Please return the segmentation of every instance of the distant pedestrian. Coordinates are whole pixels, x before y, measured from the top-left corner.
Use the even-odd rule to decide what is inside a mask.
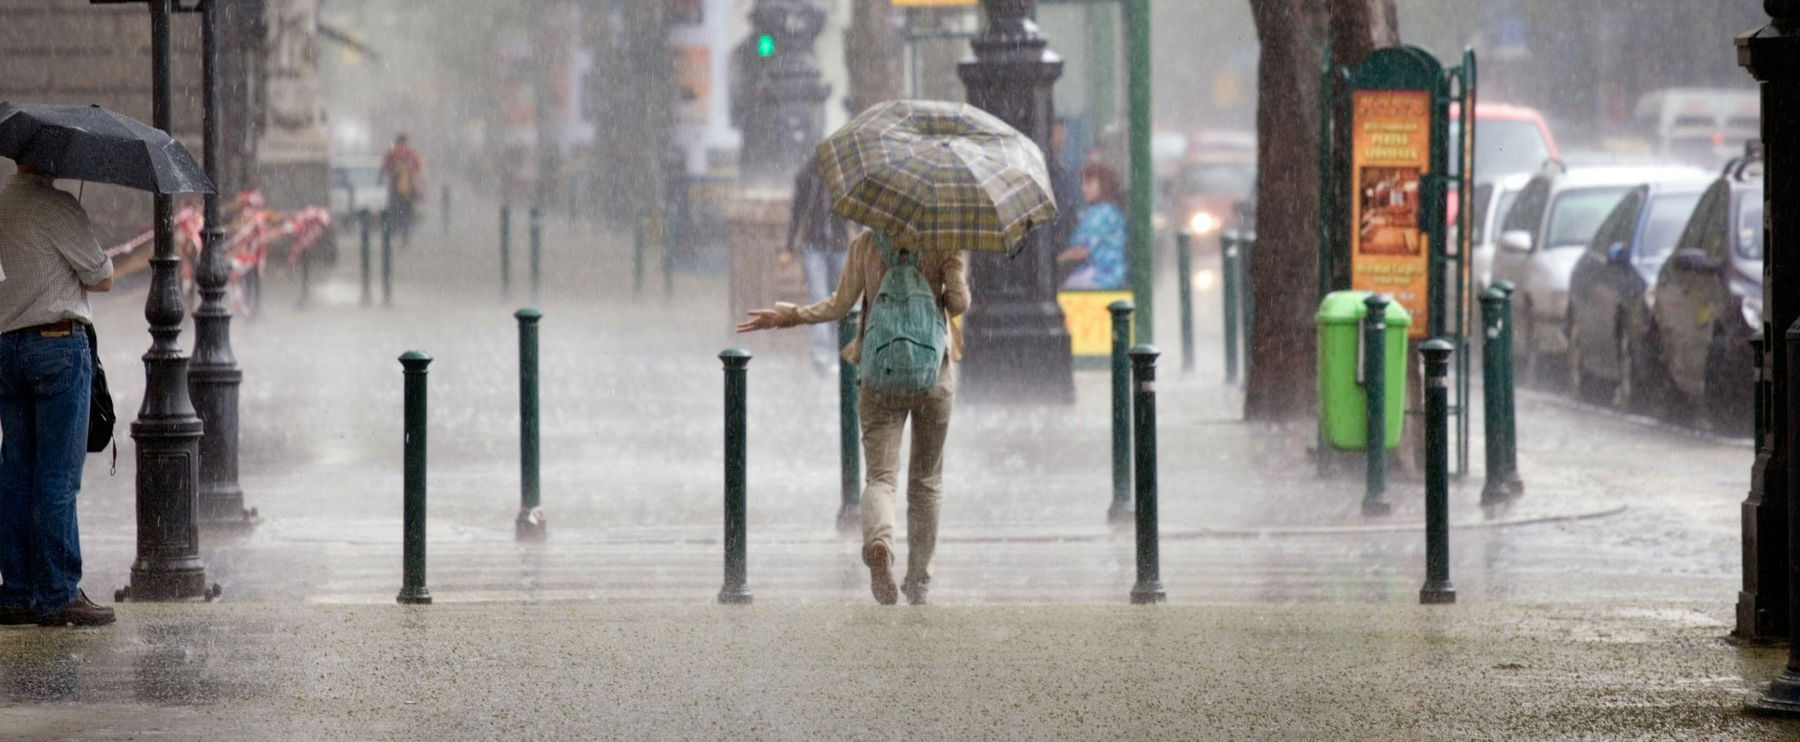
[[[417,200],[423,188],[422,175],[422,159],[409,143],[408,136],[403,133],[397,136],[389,152],[384,156],[380,171],[380,178],[388,185],[388,216],[402,243],[409,246],[411,229],[415,217]]]
[[[1074,268],[1062,285],[1068,289],[1115,290],[1124,288],[1127,277],[1126,232],[1121,181],[1117,173],[1101,163],[1091,162],[1081,170],[1081,189],[1086,205],[1083,209],[1069,244],[1057,257],[1058,262]]]
[[[875,232],[866,232],[853,241],[843,275],[834,292],[825,299],[803,307],[785,303],[749,312],[752,319],[737,326],[739,332],[841,321],[860,301],[864,308],[857,338],[842,354],[845,361],[861,364],[864,356],[864,339],[875,312],[893,311],[884,302],[871,308],[891,267],[883,252],[916,267],[933,295],[948,343],[935,383],[921,392],[906,394],[882,391],[866,375],[859,389],[859,410],[866,467],[866,482],[861,510],[864,536],[863,559],[871,571],[871,590],[879,603],[894,604],[903,591],[911,604],[925,604],[930,582],[929,566],[935,550],[942,490],[942,460],[955,389],[950,363],[962,357],[961,331],[950,320],[966,312],[971,300],[963,252],[951,250],[893,252]],[[895,526],[894,507],[902,431],[909,418],[912,422],[912,443],[907,492],[908,573],[897,589],[891,573]]]
[[[100,249],[87,215],[74,197],[55,188],[52,173],[23,163],[0,191],[0,342],[0,625],[104,625],[114,621],[113,609],[93,604],[78,586],[83,575],[75,507],[85,461],[93,367],[87,326],[93,322],[86,292],[105,292],[112,287],[113,262]]]
[[[830,195],[820,174],[815,154],[799,171],[795,178],[791,213],[787,240],[778,258],[783,267],[791,265],[797,253],[800,259],[810,302],[820,302],[832,293],[844,271],[849,249],[849,226],[844,219],[832,213]],[[815,372],[825,376],[836,370],[838,356],[838,334],[835,323],[819,323],[812,328],[812,358]]]

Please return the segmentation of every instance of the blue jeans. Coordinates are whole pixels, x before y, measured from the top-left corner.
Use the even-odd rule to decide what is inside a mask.
[[[815,249],[810,245],[801,251],[802,265],[810,302],[819,302],[829,297],[837,287],[845,267],[848,252],[828,252]],[[814,364],[822,368],[828,368],[838,362],[839,354],[837,323],[821,323],[811,326]]]
[[[75,505],[85,459],[92,377],[92,361],[86,336],[79,331],[63,337],[45,337],[35,330],[0,333],[0,606],[49,613],[59,611],[75,599],[82,571]]]

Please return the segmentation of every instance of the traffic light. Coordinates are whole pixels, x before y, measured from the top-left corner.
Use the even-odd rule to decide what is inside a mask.
[[[760,58],[770,58],[774,56],[776,51],[775,37],[771,34],[762,34],[758,37],[757,44],[757,53]]]

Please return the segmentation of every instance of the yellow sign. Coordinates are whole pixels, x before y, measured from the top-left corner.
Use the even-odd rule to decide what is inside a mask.
[[[1416,319],[1408,330],[1412,338],[1424,338],[1429,330],[1426,318],[1429,298],[1429,237],[1421,229],[1423,180],[1430,168],[1431,101],[1429,92],[1360,90],[1353,93],[1353,126],[1351,284],[1353,289],[1392,295]]]
[[[1070,334],[1072,354],[1077,357],[1088,356],[1108,357],[1111,353],[1111,315],[1108,305],[1121,300],[1131,300],[1133,295],[1128,291],[1063,291],[1058,293],[1057,300],[1063,311],[1067,328]]]

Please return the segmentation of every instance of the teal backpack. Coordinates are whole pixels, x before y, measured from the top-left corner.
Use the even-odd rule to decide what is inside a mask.
[[[923,393],[935,385],[946,354],[947,327],[935,293],[919,269],[917,252],[897,254],[882,233],[873,232],[874,238],[887,269],[871,307],[866,314],[859,372],[863,380],[879,391],[905,395]]]

